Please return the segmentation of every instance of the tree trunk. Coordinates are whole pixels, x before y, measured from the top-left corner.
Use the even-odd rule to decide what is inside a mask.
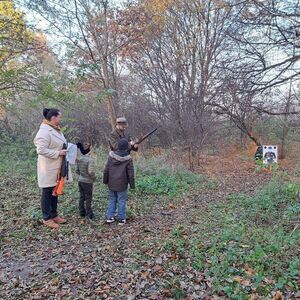
[[[194,170],[194,155],[192,146],[191,144],[188,148],[188,158],[189,166],[189,170],[193,172]]]
[[[105,86],[105,90],[111,88],[111,83],[110,76],[108,68],[108,63],[109,43],[108,22],[107,14],[108,2],[109,1],[103,1],[102,4],[104,8],[105,26],[105,43],[103,59],[103,70]],[[114,106],[113,102],[113,98],[111,94],[109,93],[107,97],[108,105],[108,111],[110,118],[110,122],[113,130],[115,128],[116,124],[116,115]]]
[[[288,118],[286,114],[284,117],[284,122],[282,130],[281,145],[279,158],[282,159],[284,159],[286,156],[286,140],[288,133],[289,129],[287,125]]]
[[[113,101],[113,97],[110,95],[109,94],[107,101],[108,101],[107,106],[108,104],[108,110],[110,118],[110,122],[112,127],[112,129],[114,129],[116,125],[116,115],[114,106]]]
[[[280,159],[284,159],[286,156],[286,142],[289,131],[288,122],[288,114],[290,111],[291,102],[292,84],[292,79],[290,82],[288,98],[285,106],[285,110],[286,114],[284,115],[282,131],[281,142],[281,149],[279,157]]]

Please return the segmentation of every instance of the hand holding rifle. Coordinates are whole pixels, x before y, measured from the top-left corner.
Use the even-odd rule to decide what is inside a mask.
[[[131,141],[130,144],[133,149],[137,150],[138,149],[138,145],[137,141]]]

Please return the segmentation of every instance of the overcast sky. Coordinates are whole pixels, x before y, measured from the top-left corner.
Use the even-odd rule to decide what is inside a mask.
[[[48,22],[41,16],[29,10],[22,4],[29,0],[15,0],[18,8],[19,8],[26,13],[26,18],[29,24],[33,26],[37,29],[45,33],[47,40],[48,45],[58,54],[62,57],[66,52],[66,47],[62,44],[63,38],[57,37],[59,36],[52,34],[46,32],[49,26]],[[272,51],[270,51],[268,56],[270,65],[280,61],[285,58],[286,55],[282,52],[275,49]],[[113,0],[109,3],[119,6],[126,2],[126,0]],[[294,68],[298,69],[300,63],[295,63]],[[51,0],[52,3],[61,2],[58,0]],[[274,76],[273,71],[271,71],[271,75]],[[289,72],[293,73],[293,69]],[[34,0],[31,0],[31,4]]]

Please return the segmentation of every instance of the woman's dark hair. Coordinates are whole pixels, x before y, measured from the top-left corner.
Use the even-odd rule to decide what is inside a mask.
[[[44,108],[43,111],[43,115],[45,118],[45,120],[46,118],[49,122],[53,116],[57,116],[61,113],[60,112],[58,109],[50,108],[52,109]]]

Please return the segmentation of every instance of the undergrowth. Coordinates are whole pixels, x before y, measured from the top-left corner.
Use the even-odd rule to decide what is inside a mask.
[[[1,145],[0,154],[0,172],[1,180],[0,191],[1,207],[0,226],[6,233],[8,237],[21,239],[35,230],[36,224],[42,218],[40,206],[40,190],[37,185],[37,156],[35,146],[31,143],[21,143],[17,141],[7,141]],[[168,203],[179,201],[182,195],[203,187],[208,183],[200,176],[187,171],[183,166],[178,166],[174,169],[165,162],[163,157],[147,159],[138,156],[134,158],[134,162],[136,177],[136,189],[130,191],[127,209],[127,217],[129,218],[147,214],[157,206],[168,205]],[[93,207],[96,217],[96,223],[100,226],[105,217],[108,200],[108,196],[107,187],[102,184],[102,174],[107,157],[107,149],[98,148],[93,150],[93,156],[96,162],[96,172],[97,180],[94,185]],[[74,181],[70,184],[66,184],[63,196],[59,197],[59,213],[68,218],[78,216],[78,207],[79,195],[77,181],[77,176],[74,171],[76,166],[71,166]],[[14,228],[13,232],[7,233],[7,227]],[[25,229],[20,225],[25,223],[30,225]]]
[[[175,251],[179,257],[185,257],[187,249],[189,249],[188,257],[192,257],[192,265],[194,269],[201,271],[213,279],[213,290],[221,296],[225,296],[231,299],[250,299],[250,295],[257,295],[265,297],[271,297],[271,291],[281,291],[287,294],[291,291],[299,291],[300,259],[298,255],[300,236],[300,230],[294,230],[300,215],[300,204],[298,196],[300,185],[295,183],[284,183],[277,177],[253,196],[238,194],[230,197],[227,202],[212,204],[196,224],[192,226],[182,226],[174,230],[170,239],[166,241],[165,246],[166,251]],[[189,239],[184,238],[189,231]]]

